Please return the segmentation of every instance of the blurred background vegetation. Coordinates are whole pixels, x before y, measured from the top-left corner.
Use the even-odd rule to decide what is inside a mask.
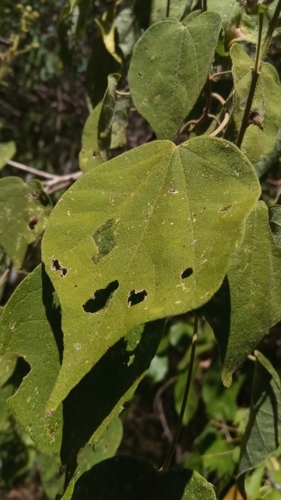
[[[73,2],[46,0],[23,1],[18,4],[9,0],[0,1],[0,142],[16,141],[16,161],[50,173],[67,174],[78,170],[82,131],[92,106],[88,61],[91,57],[92,49],[100,41],[100,32],[95,20],[113,8],[113,0],[79,0],[79,10]],[[253,368],[251,360],[247,361],[237,373],[231,389],[225,389],[221,383],[218,351],[211,328],[207,323],[201,323],[191,394],[184,419],[184,425],[173,464],[194,468],[214,484],[219,499],[225,497],[233,483],[239,456],[240,440],[245,428],[250,404],[250,384]],[[183,393],[193,330],[193,317],[189,315],[168,321],[166,332],[147,375],[138,388],[134,398],[122,413],[123,431],[115,430],[115,442],[109,439],[102,447],[112,446],[112,452],[140,455],[161,467],[175,428]],[[17,388],[28,369],[24,361],[11,359],[18,366],[10,380],[1,380],[0,399],[0,498],[12,500],[54,499],[61,486],[61,481],[58,457],[40,456],[30,439],[18,426],[9,412],[5,401]],[[258,497],[263,487],[267,499],[275,500],[280,493],[272,485],[281,483],[280,461],[278,453],[249,478],[249,487],[253,498]],[[131,9],[130,28],[134,26],[133,44],[148,26],[152,0],[122,0],[117,7],[117,14],[126,8]],[[111,153],[115,154],[154,138],[150,126],[131,108],[125,144]],[[263,348],[281,365],[281,335],[278,325],[263,342]],[[271,169],[264,182],[265,198],[276,198],[276,185],[269,182],[281,176],[279,160]],[[281,70],[280,57],[281,38],[275,37],[270,56],[277,70]],[[214,90],[226,98],[231,88],[231,83],[227,78],[215,84]],[[124,48],[121,86],[126,92],[126,73],[130,56]],[[26,180],[26,176],[10,166],[1,170],[1,176],[20,175]],[[26,272],[34,267],[41,258],[35,252],[25,268]],[[222,62],[218,55],[218,62],[225,70],[230,65],[227,58]],[[9,295],[6,290],[1,305],[5,303]],[[200,2],[188,2],[194,9]],[[199,114],[195,108],[190,118]],[[202,107],[203,97],[196,107]]]

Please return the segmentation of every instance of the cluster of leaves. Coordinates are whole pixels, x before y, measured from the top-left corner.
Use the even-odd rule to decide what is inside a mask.
[[[29,246],[38,242],[43,231],[42,262],[20,283],[1,312],[0,335],[2,389],[7,392],[9,409],[42,454],[42,469],[50,473],[51,467],[64,469],[58,483],[48,484],[48,473],[42,480],[51,499],[58,492],[64,500],[86,498],[109,498],[215,499],[214,489],[206,479],[214,470],[213,454],[225,453],[230,460],[215,466],[219,481],[236,474],[240,492],[246,498],[244,478],[255,467],[258,478],[250,483],[251,493],[261,496],[260,485],[266,468],[273,499],[279,485],[274,461],[268,458],[280,445],[280,377],[259,344],[272,326],[281,320],[280,292],[281,286],[280,204],[266,205],[261,199],[259,175],[279,161],[281,84],[274,66],[263,62],[279,18],[281,0],[244,5],[232,0],[203,2],[153,0],[148,7],[138,2],[114,0],[102,15],[95,19],[99,31],[86,68],[87,90],[92,109],[83,129],[79,166],[83,174],[61,197],[55,207],[40,181],[7,176],[0,179],[1,199],[0,231],[1,239],[1,294],[13,269],[23,271]],[[206,319],[215,335],[205,326],[199,334],[198,356],[193,364],[196,330],[186,355],[181,359],[175,389],[175,408],[181,415],[180,402],[185,393],[184,370],[188,369],[189,400],[182,420],[186,425],[197,412],[199,401],[196,384],[202,370],[199,357],[212,348],[215,338],[220,349],[222,386],[215,361],[204,375],[202,398],[209,421],[191,445],[192,452],[185,460],[185,468],[168,470],[167,462],[160,471],[138,457],[114,456],[123,432],[118,417],[151,364],[150,375],[156,372],[159,382],[165,374],[165,364],[160,356],[167,319],[189,313]],[[65,59],[71,54],[74,33],[79,33],[91,11],[91,1],[68,1],[60,14],[58,29]],[[237,398],[244,377],[232,381],[234,373],[250,355],[254,361],[251,408],[248,414],[239,414]],[[126,131],[134,106],[151,127],[151,141],[127,151]],[[26,360],[24,377],[17,391],[11,396],[9,378],[18,371],[18,358]],[[227,421],[241,423],[227,443],[211,424],[212,419],[228,432]],[[8,143],[1,149],[1,167],[11,160],[14,151]],[[225,95],[218,94],[216,85],[226,78]],[[115,148],[125,151],[113,159]],[[170,329],[168,337],[181,336]]]

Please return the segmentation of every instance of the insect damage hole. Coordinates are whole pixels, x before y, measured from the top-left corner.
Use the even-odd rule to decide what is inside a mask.
[[[137,291],[134,289],[130,291],[127,301],[128,306],[131,307],[144,301],[148,294],[148,293],[145,289],[140,291]]]
[[[115,291],[117,290],[119,286],[119,282],[116,280],[107,285],[107,287],[102,289],[97,290],[94,294],[94,298],[91,298],[82,306],[85,312],[93,314],[99,311],[105,307]]]
[[[181,274],[181,278],[184,279],[190,277],[193,273],[193,269],[191,268],[186,268]]]
[[[39,217],[35,216],[31,216],[33,217],[30,217],[28,221],[28,225],[29,229],[33,230],[37,224],[39,220]]]
[[[57,259],[52,259],[51,268],[53,271],[60,272],[60,275],[63,279],[66,276],[68,271],[67,268],[63,267]]]

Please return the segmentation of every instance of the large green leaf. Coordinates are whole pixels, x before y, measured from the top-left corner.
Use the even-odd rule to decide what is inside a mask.
[[[60,407],[54,416],[45,417],[45,407],[51,391],[57,377],[60,366],[60,355],[58,351],[58,344],[62,349],[62,335],[60,335],[60,313],[55,299],[52,285],[46,274],[42,272],[42,267],[38,266],[17,288],[6,305],[1,318],[2,342],[1,351],[6,358],[13,353],[23,357],[30,365],[32,369],[24,379],[18,391],[9,399],[9,405],[20,425],[29,435],[40,450],[48,453],[59,452],[62,438],[62,408]]]
[[[277,134],[281,126],[281,87],[278,74],[274,67],[270,64],[264,62],[258,80],[249,118],[250,124],[247,129],[244,137],[241,149],[246,155],[252,163],[256,163],[263,159],[267,154],[273,150]],[[233,72],[235,92],[234,118],[236,129],[240,128],[252,79],[251,69],[253,66],[253,61],[238,44],[234,44],[230,52],[233,64]]]
[[[154,24],[147,30],[137,43],[134,49],[128,76],[131,93],[134,103],[141,114],[148,120],[159,139],[173,139],[180,127],[182,122],[191,110],[196,102],[205,83],[217,43],[221,24],[220,16],[216,13],[208,12],[197,17],[186,26],[175,20],[168,19]]]
[[[227,273],[227,277],[218,293],[203,309],[207,319],[212,326],[220,348],[220,352],[223,365],[222,374],[223,383],[227,386],[231,384],[232,374],[247,357],[271,327],[281,319],[281,303],[279,298],[281,291],[281,250],[276,244],[271,233],[268,220],[268,210],[263,202],[259,202],[247,220],[243,242],[232,257],[230,266]]]
[[[252,391],[252,401],[249,419],[246,431],[242,441],[238,481],[239,488],[246,499],[244,488],[244,477],[246,472],[256,467],[260,464],[272,453],[277,449],[281,441],[281,397],[279,376],[267,359],[265,364],[270,365],[270,373],[265,367],[264,359],[261,359],[261,353],[256,352],[257,358],[255,365],[255,370]]]
[[[219,287],[227,270],[230,257],[243,234],[245,219],[259,197],[260,188],[252,166],[236,147],[226,141],[200,137],[177,146],[168,141],[156,141],[137,148],[95,168],[80,179],[65,193],[55,208],[43,240],[43,260],[60,298],[63,313],[64,355],[62,368],[48,408],[54,408],[92,367],[106,351],[130,330],[140,324],[170,315],[179,314],[203,305]]]
[[[212,485],[196,472],[189,469],[172,469],[164,473],[157,471],[150,463],[135,457],[121,456],[117,456],[101,462],[95,466],[89,471],[82,475],[80,479],[76,482],[72,498],[74,500],[83,500],[86,498],[93,498],[111,500],[145,500],[215,500],[215,495]]]
[[[43,190],[41,183],[37,180],[33,180],[26,184],[19,177],[6,177],[0,180],[0,244],[13,262],[14,266],[18,269],[22,266],[28,244],[32,243],[42,232],[45,228],[52,206],[50,199]]]
[[[11,142],[4,143],[0,143],[0,169],[6,165],[9,160],[13,157],[16,151],[16,147],[14,141],[9,141]]]

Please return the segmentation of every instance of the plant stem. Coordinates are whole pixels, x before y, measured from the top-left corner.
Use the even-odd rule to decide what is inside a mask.
[[[168,18],[170,13],[170,0],[167,0],[166,14],[166,18]]]
[[[160,470],[162,472],[167,471],[170,465],[170,462],[176,447],[182,425],[183,418],[185,410],[189,392],[192,378],[193,367],[194,363],[196,346],[197,341],[198,323],[198,319],[195,315],[194,324],[194,329],[193,333],[191,350],[190,361],[188,369],[187,378],[183,399],[180,413],[175,433],[173,440],[164,463]]]
[[[275,10],[274,14],[269,23],[267,32],[264,40],[263,43],[261,51],[261,61],[263,61],[266,56],[267,51],[269,47],[273,34],[275,28],[281,11],[281,0],[279,0]]]
[[[240,129],[237,138],[236,144],[240,149],[249,121],[249,117],[256,88],[257,83],[260,73],[260,69],[262,62],[260,59],[261,43],[263,23],[263,18],[264,14],[259,14],[259,27],[258,40],[255,58],[255,64],[252,70],[252,78],[250,87],[245,108],[243,117]]]

